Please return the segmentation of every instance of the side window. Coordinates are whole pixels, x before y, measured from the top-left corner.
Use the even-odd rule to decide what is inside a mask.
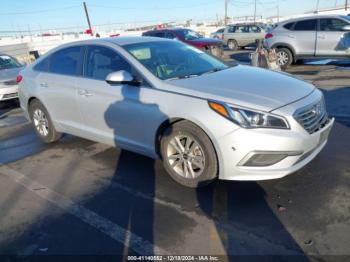
[[[106,76],[110,73],[118,71],[123,70],[127,71],[131,73],[131,67],[128,62],[127,62],[119,55],[113,50],[105,47],[99,46],[90,46],[87,51],[86,60],[85,71],[84,76],[95,79],[100,80],[105,80]]]
[[[50,72],[60,74],[75,76],[79,74],[79,68],[80,58],[82,47],[69,47],[58,51],[51,55],[50,62]]]
[[[293,22],[289,23],[288,23],[283,26],[285,28],[289,30],[292,30],[292,26],[293,27],[295,23]]]
[[[43,72],[48,72],[49,70],[49,57],[44,58],[42,61],[41,61],[35,65],[33,69],[36,71]]]
[[[249,29],[249,31],[253,33],[257,33],[261,32],[261,29],[259,27],[255,26],[250,26]]]
[[[238,33],[248,33],[249,31],[249,27],[247,26],[236,26],[236,28],[235,32]]]
[[[176,37],[173,33],[169,32],[165,32],[165,38],[172,39],[174,39]]]
[[[320,31],[343,31],[343,27],[349,24],[346,23],[346,22],[339,19],[321,19],[320,22]]]
[[[217,33],[223,33],[224,31],[224,29],[221,29],[217,30]]]
[[[165,33],[163,32],[157,32],[153,35],[156,37],[159,37],[164,38],[165,37]]]
[[[228,31],[230,33],[235,33],[236,29],[236,27],[234,26],[229,26]]]
[[[317,21],[316,19],[312,19],[310,20],[306,20],[300,21],[295,24],[294,29],[296,31],[315,31],[316,29]]]

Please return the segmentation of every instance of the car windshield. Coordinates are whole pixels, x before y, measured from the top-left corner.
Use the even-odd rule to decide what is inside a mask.
[[[0,69],[6,69],[17,68],[22,66],[17,60],[7,55],[0,55]]]
[[[177,41],[160,41],[158,42],[148,42],[126,45],[123,47],[129,52],[151,72],[157,77],[163,80],[187,78],[204,74],[219,71],[228,68],[228,66],[222,62],[202,51],[193,47]]]
[[[180,36],[186,40],[193,40],[201,38],[203,38],[203,36],[196,32],[192,30],[186,29],[184,30],[178,30],[176,31]]]

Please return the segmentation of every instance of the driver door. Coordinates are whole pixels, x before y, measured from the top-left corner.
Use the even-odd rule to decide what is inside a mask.
[[[348,23],[340,19],[334,18],[321,18],[320,23],[319,29],[317,32],[317,42],[316,55],[319,56],[340,55],[344,55],[348,54],[348,48],[344,47],[341,42],[343,37],[349,37],[350,33],[342,30],[344,26],[348,25]]]
[[[142,113],[144,109],[142,104],[139,98],[142,87],[138,87],[126,85],[110,85],[105,81],[107,74],[121,70],[132,72],[132,68],[129,63],[114,50],[108,47],[102,46],[88,46],[86,53],[84,67],[84,76],[78,85],[78,98],[80,111],[84,122],[84,137],[93,140],[112,145],[119,145],[125,148],[129,148],[132,145],[134,151],[139,151],[138,148],[142,148],[140,133],[140,129],[143,126],[144,118]]]

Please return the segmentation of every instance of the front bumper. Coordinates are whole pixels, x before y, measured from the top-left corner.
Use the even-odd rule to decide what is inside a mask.
[[[219,178],[227,180],[264,180],[281,178],[298,170],[307,164],[316,157],[326,144],[328,139],[328,135],[334,123],[334,119],[330,119],[326,126],[317,132],[310,135],[306,131],[296,130],[258,129],[247,129],[241,128],[232,132],[219,140],[219,145],[223,156]],[[281,160],[274,164],[266,166],[243,166],[249,156],[257,152],[269,152],[285,154],[289,152],[291,153]]]
[[[18,98],[18,85],[11,85],[13,86],[3,87],[1,85],[0,90],[0,101],[3,101]]]

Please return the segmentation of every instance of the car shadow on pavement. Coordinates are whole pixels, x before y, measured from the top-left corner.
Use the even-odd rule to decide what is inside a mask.
[[[19,108],[19,103],[18,99],[14,99],[14,100],[1,101],[0,104],[0,119],[4,117],[5,114],[15,109]]]
[[[98,213],[102,213],[110,207],[116,206],[118,208],[113,216],[113,221],[126,230],[124,236],[122,236],[124,244],[123,250],[119,250],[119,254],[126,256],[135,254],[132,248],[135,244],[127,233],[127,231],[140,236],[154,246],[153,225],[154,227],[154,202],[147,199],[139,199],[133,194],[123,194],[120,199],[115,197],[113,188],[108,192],[104,192],[99,207],[103,207]],[[125,137],[129,141],[142,141],[145,136],[141,130],[147,125],[147,120],[141,117],[142,112],[138,112],[137,116],[126,112],[132,107],[154,113],[153,116],[162,119],[167,119],[166,115],[162,113],[157,104],[144,103],[140,97],[141,87],[136,86],[122,85],[121,88],[122,100],[116,102],[110,105],[105,113],[105,121],[109,128],[113,131],[113,135],[115,146],[118,147],[120,142],[125,143]],[[121,184],[129,184],[129,188],[132,188],[139,183],[135,179],[142,181],[142,186],[147,188],[147,195],[153,197],[155,196],[154,160],[126,151],[122,151],[117,162],[114,177]],[[136,176],[142,175],[139,179],[134,177]],[[106,203],[106,197],[111,201]],[[132,145],[133,149],[138,145]],[[127,123],[127,127],[123,126]]]
[[[348,127],[350,127],[350,103],[349,105],[350,97],[350,87],[341,87],[343,88],[339,88],[331,90],[322,90],[323,93],[325,98],[326,106],[327,110],[330,115],[335,117],[336,121]]]
[[[272,207],[267,204],[265,191],[258,183],[254,182],[222,181],[218,181],[206,187],[197,189],[197,196],[200,209],[215,222],[219,234],[223,245],[227,254],[233,256],[231,261],[235,261],[235,256],[249,255],[253,257],[258,256],[262,259],[286,259],[289,255],[291,260],[308,261],[302,250],[282,223],[276,214],[278,211],[273,212]]]

